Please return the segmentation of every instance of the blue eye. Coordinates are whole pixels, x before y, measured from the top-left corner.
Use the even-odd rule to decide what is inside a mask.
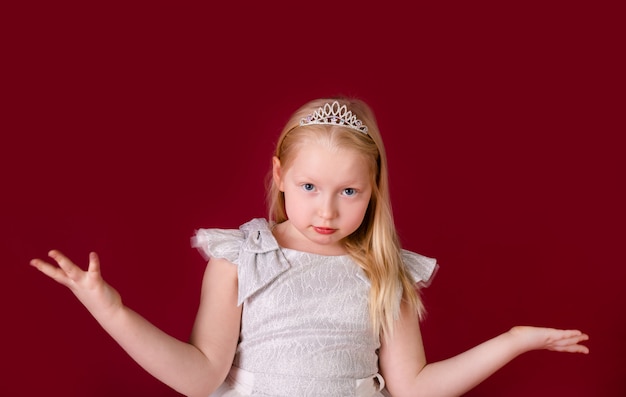
[[[347,188],[342,192],[347,196],[353,196],[357,193],[356,189],[352,188]]]
[[[315,188],[316,187],[312,184],[310,183],[306,183],[302,185],[302,189],[309,192],[314,190]]]

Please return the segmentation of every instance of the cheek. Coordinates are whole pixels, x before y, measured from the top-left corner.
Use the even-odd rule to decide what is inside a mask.
[[[361,209],[360,216],[360,217],[362,220],[365,216],[367,212],[367,210],[369,206],[369,201],[365,203]]]
[[[356,224],[360,224],[365,216],[367,209],[369,205],[369,200],[361,202],[356,205],[352,205],[348,208],[348,212],[350,215],[351,221]]]
[[[362,222],[366,215],[369,207],[370,207],[371,203],[371,198],[367,197],[369,198],[365,201],[364,202],[360,210],[360,222]]]
[[[298,217],[299,214],[303,212],[304,206],[302,200],[299,200],[297,196],[298,196],[297,192],[287,190],[284,193],[285,208],[288,218],[291,219],[294,217]]]

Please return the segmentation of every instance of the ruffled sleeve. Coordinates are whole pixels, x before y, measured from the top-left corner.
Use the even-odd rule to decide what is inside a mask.
[[[239,252],[243,241],[244,235],[242,231],[234,229],[198,229],[191,240],[192,247],[197,248],[206,261],[211,258],[222,258],[234,263],[239,256]]]
[[[239,230],[207,229],[200,229],[192,239],[192,246],[198,248],[200,252],[206,259],[213,258],[223,258],[237,265],[238,277],[238,305],[242,304],[245,300],[270,283],[291,266],[282,253],[265,219],[254,219],[240,227]]]
[[[431,283],[439,267],[435,259],[424,256],[407,250],[402,250],[402,255],[406,270],[407,270],[410,276],[417,286],[423,288],[428,287]]]

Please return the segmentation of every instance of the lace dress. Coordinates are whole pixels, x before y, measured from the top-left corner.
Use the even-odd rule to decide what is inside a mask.
[[[368,310],[369,281],[362,269],[348,256],[324,256],[279,247],[265,219],[254,219],[236,230],[214,229],[200,229],[192,239],[192,245],[200,250],[205,258],[225,258],[238,267],[238,304],[243,304],[240,337],[231,371],[223,385],[211,396],[382,396],[384,381],[378,373],[378,360],[379,338],[372,332]],[[403,250],[405,265],[414,281],[426,284],[430,281],[436,266],[436,260]]]

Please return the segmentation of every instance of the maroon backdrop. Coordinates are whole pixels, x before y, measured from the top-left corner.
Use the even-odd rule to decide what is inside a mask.
[[[253,217],[265,217],[264,182],[274,141],[291,111],[314,97],[342,94],[363,97],[376,111],[389,153],[393,204],[404,247],[438,258],[442,269],[424,296],[429,314],[422,327],[428,356],[432,361],[454,355],[517,324],[580,328],[591,335],[589,356],[534,352],[522,356],[466,395],[471,396],[623,396],[626,392],[624,286],[624,148],[617,136],[624,133],[623,25],[618,11],[606,6],[467,4],[419,5],[414,7],[312,4],[271,8],[267,5],[206,6],[143,5],[31,5],[18,9],[3,4],[2,153],[1,239],[5,257],[1,291],[3,356],[0,394],[15,396],[173,396],[178,395],[142,371],[100,328],[69,292],[28,266],[29,260],[57,247],[85,266],[89,250],[100,252],[105,278],[120,290],[125,302],[168,332],[184,340],[189,335],[198,301],[203,260],[188,244],[196,227],[235,227]]]

